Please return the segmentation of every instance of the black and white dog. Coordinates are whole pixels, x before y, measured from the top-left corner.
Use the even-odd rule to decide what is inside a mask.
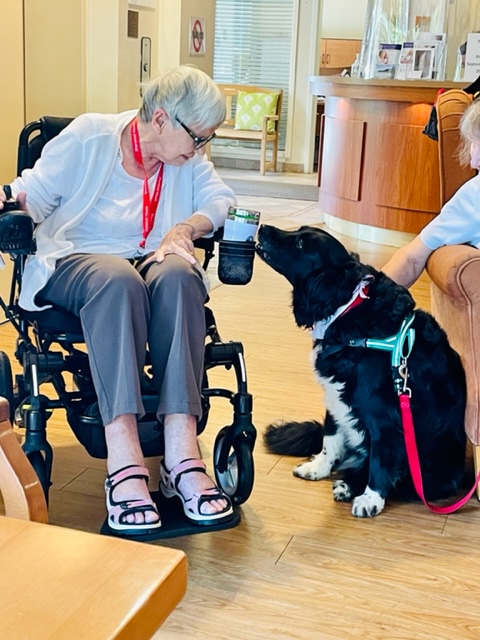
[[[352,514],[358,517],[372,517],[382,512],[387,496],[413,500],[415,494],[408,466],[400,413],[398,393],[393,384],[391,352],[356,345],[365,344],[364,339],[384,340],[397,334],[404,320],[413,313],[415,303],[409,291],[369,265],[363,264],[338,241],[325,231],[311,227],[302,227],[297,231],[286,232],[263,224],[258,233],[257,253],[273,269],[287,278],[293,288],[293,313],[298,326],[311,329],[313,340],[313,368],[325,392],[326,413],[324,422],[286,423],[268,426],[264,439],[268,449],[274,453],[314,457],[295,468],[294,475],[310,480],[319,480],[341,471],[333,486],[333,496],[336,501],[353,501]],[[464,471],[466,440],[464,426],[466,391],[464,371],[459,356],[451,347],[444,332],[430,314],[416,309],[412,326],[415,332],[415,340],[407,362],[412,411],[426,500],[434,500],[451,496],[461,484]]]

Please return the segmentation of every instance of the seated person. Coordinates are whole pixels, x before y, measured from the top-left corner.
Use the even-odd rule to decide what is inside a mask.
[[[204,306],[207,295],[205,276],[194,255],[193,241],[223,225],[229,207],[235,203],[234,193],[221,180],[203,151],[226,116],[222,96],[211,78],[194,67],[182,66],[165,72],[146,87],[140,109],[113,115],[82,114],[46,145],[39,161],[10,184],[13,195],[36,222],[37,253],[27,258],[20,300],[21,307],[27,310],[45,309],[51,302],[80,317],[107,444],[107,477],[105,485],[109,527],[125,534],[147,532],[161,526],[160,516],[148,492],[148,474],[139,442],[137,419],[144,415],[140,385],[148,343],[159,400],[156,414],[164,427],[165,453],[161,465],[161,488],[166,497],[180,496],[186,516],[199,524],[215,524],[233,513],[229,498],[214,485],[200,456],[196,435],[197,419],[202,415],[201,394],[206,329]],[[0,188],[0,210],[6,195]]]
[[[443,207],[438,216],[429,223],[412,242],[398,250],[381,270],[399,284],[408,287],[412,285],[421,274],[431,253],[436,249],[444,245],[463,244],[469,244],[480,248],[480,174],[465,183]],[[461,158],[466,164],[469,160],[472,168],[480,171],[480,100],[476,100],[468,107],[463,116],[460,125],[460,130],[463,141],[463,147],[461,151]]]

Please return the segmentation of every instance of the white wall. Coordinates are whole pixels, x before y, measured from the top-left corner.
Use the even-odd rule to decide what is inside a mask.
[[[39,29],[45,54],[55,50],[57,59],[76,57],[68,66],[74,73],[64,69],[65,64],[54,64],[52,69],[44,66],[40,71],[29,69],[30,82],[44,81],[41,87],[34,86],[29,93],[34,101],[54,98],[54,105],[35,104],[37,111],[72,115],[83,110],[114,111],[136,106],[138,98],[139,40],[125,39],[126,12],[129,0],[67,0],[26,0],[29,12],[34,12],[38,3],[58,31],[59,17],[69,7],[68,28],[63,30],[64,42],[58,53],[57,40]],[[292,98],[288,148],[284,158],[287,165],[309,167],[312,154],[311,130],[315,122],[315,112],[306,76],[316,73],[320,37],[362,38],[367,0],[297,0],[298,13],[294,27],[298,26],[299,34],[296,40],[296,64],[291,86]],[[157,10],[140,10],[140,35],[152,35],[152,72],[187,61],[209,66],[213,40],[213,0],[157,0]],[[10,24],[0,46],[9,62],[7,71],[9,91],[2,101],[2,161],[4,181],[11,179],[16,151],[16,139],[23,122],[23,53],[20,0],[11,3],[1,2],[0,23]],[[209,56],[195,60],[184,60],[187,41],[188,16],[197,13],[207,19],[207,44]],[[30,66],[40,61],[30,43],[28,47]],[[60,96],[45,91],[49,83],[60,92]],[[57,80],[59,68],[68,82]],[[155,44],[157,27],[159,31],[158,50]]]
[[[118,68],[119,46],[119,29],[120,15],[118,3],[107,0],[85,0],[85,40],[84,44],[85,58],[85,80],[86,88],[85,111],[115,112],[118,102]],[[104,28],[108,24],[108,29]]]
[[[25,22],[25,95],[26,121],[30,122],[44,115],[63,116],[75,116],[85,110],[85,94],[83,50],[85,37],[84,30],[84,0],[41,0],[24,0]]]
[[[315,139],[316,99],[310,92],[308,77],[317,73],[319,56],[320,39],[319,34],[322,11],[322,3],[317,0],[302,0],[298,4],[298,13],[297,20],[298,34],[296,40],[296,45],[293,78],[290,88],[291,92],[291,99],[287,132],[287,145],[284,156],[285,169],[289,171],[310,171],[313,164],[314,143]],[[323,0],[323,5],[327,2],[332,0]]]
[[[215,0],[167,0],[158,0],[159,28],[158,69],[164,69],[174,67],[180,64],[192,64],[211,76],[213,75],[213,56],[215,13]],[[197,17],[204,18],[206,26],[205,34],[206,54],[199,56],[190,55],[189,49],[190,35],[190,17]]]
[[[151,77],[157,74],[158,15],[157,10],[135,5],[129,5],[127,0],[84,0],[86,4],[85,68],[86,78],[86,111],[116,112],[140,107],[140,87],[141,37],[151,37]],[[138,12],[138,38],[127,37],[127,19],[128,9]]]
[[[16,153],[19,133],[24,124],[24,93],[23,70],[24,61],[23,52],[23,11],[21,2],[0,2],[0,24],[3,28],[0,40],[0,55],[2,79],[2,87],[0,107],[0,184],[8,183],[13,180],[16,174]]]
[[[365,19],[368,0],[323,0],[323,9],[321,33],[322,38],[362,39],[364,34]]]
[[[141,37],[148,37],[151,41],[151,63],[150,68],[151,78],[158,76],[158,29],[159,19],[157,9],[152,8],[138,7],[128,4],[127,0],[120,0],[119,7],[119,24],[118,69],[117,73],[118,81],[118,101],[115,111],[121,111],[141,107],[140,87],[141,47]],[[138,38],[127,37],[127,15],[128,9],[139,11],[139,29]]]

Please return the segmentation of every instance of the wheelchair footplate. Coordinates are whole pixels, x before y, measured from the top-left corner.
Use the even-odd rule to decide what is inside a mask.
[[[108,524],[108,518],[105,519],[100,531],[101,535],[108,535],[114,537],[126,538],[142,542],[148,542],[156,540],[224,530],[236,527],[241,521],[241,517],[237,506],[233,505],[234,511],[230,518],[217,524],[205,525],[198,525],[188,519],[185,515],[179,498],[166,498],[161,491],[151,492],[151,496],[159,511],[163,526],[150,532],[136,535],[125,535],[110,528]]]

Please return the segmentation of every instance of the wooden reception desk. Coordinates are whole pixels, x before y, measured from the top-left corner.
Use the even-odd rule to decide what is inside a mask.
[[[451,82],[423,81],[368,80],[336,76],[309,76],[311,93],[326,100],[321,130],[319,154],[319,200],[321,208],[325,213],[338,219],[385,229],[417,234],[439,211],[440,205],[437,143],[422,133],[439,89],[460,88],[460,84]]]

